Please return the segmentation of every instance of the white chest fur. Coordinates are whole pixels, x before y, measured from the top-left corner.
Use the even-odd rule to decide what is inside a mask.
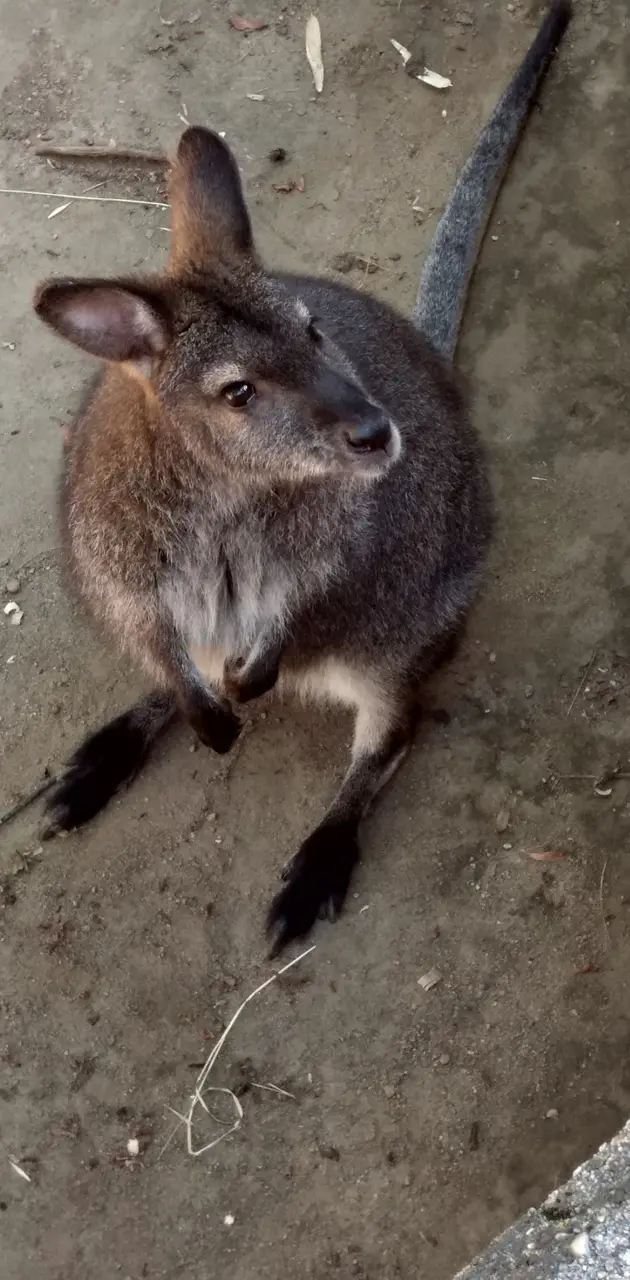
[[[288,612],[290,584],[275,566],[266,566],[258,548],[249,546],[245,555],[231,548],[229,553],[222,548],[202,565],[198,559],[182,567],[163,589],[163,599],[175,626],[193,660],[203,674],[214,681],[220,679],[225,658],[245,658],[265,636],[282,632]]]

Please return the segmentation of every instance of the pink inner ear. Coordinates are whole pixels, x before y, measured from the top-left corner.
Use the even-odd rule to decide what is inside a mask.
[[[40,315],[62,335],[83,349],[100,358],[119,361],[136,360],[154,356],[164,350],[169,339],[166,322],[150,302],[139,293],[116,284],[100,283],[64,284],[51,284],[41,295],[37,308]]]
[[[69,304],[67,319],[74,334],[73,340],[104,358],[126,360],[155,354],[164,349],[167,340],[162,322],[151,306],[139,296],[117,287],[95,287],[77,293]]]

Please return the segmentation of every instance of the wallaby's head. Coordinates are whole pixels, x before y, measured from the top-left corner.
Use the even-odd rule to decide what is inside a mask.
[[[183,133],[171,171],[172,247],[165,274],[149,280],[55,280],[40,285],[35,300],[36,313],[59,333],[94,356],[119,363],[129,375],[140,379],[148,397],[158,401],[157,429],[178,431],[189,449],[209,465],[255,483],[330,475],[378,476],[400,453],[400,435],[380,406],[371,401],[316,317],[262,268],[255,249],[237,166],[226,144],[212,132],[194,127]]]

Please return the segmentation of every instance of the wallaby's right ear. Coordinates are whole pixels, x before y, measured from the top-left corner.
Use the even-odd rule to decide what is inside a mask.
[[[172,270],[190,269],[202,272],[217,259],[230,263],[254,254],[250,220],[244,198],[237,164],[228,147],[218,135],[200,127],[189,127],[182,136],[170,174],[172,233],[170,266]]]
[[[63,279],[45,282],[35,291],[34,306],[36,313],[59,334],[92,355],[107,360],[142,363],[162,353],[170,340],[170,325],[166,303],[157,290],[131,283],[103,280],[80,280]]]

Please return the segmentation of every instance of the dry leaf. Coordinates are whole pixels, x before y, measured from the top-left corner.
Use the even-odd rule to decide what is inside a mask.
[[[300,178],[296,181],[295,186],[295,190],[300,193],[303,193],[305,190],[305,180],[304,176],[300,176]]]
[[[434,987],[442,980],[442,976],[437,969],[433,968],[419,978],[418,983],[425,991],[429,991]]]
[[[58,215],[67,209],[73,201],[68,201],[54,208],[48,215],[48,220],[50,220]]]
[[[263,20],[253,19],[249,19],[245,17],[233,16],[229,16],[229,25],[234,29],[241,32],[262,30],[267,28],[268,24]]]
[[[563,851],[557,850],[533,850],[525,850],[525,856],[536,861],[551,861],[564,859],[566,855]]]
[[[316,92],[321,93],[323,89],[324,79],[324,69],[322,57],[321,32],[320,23],[316,16],[312,14],[309,18],[306,27],[306,54],[313,76]]]
[[[391,39],[391,43],[401,57],[405,66],[408,63],[412,56],[410,51],[404,46],[394,39]]]
[[[432,87],[440,90],[444,90],[452,87],[452,82],[450,79],[432,71],[425,67],[424,72],[415,76],[418,80]]]
[[[281,184],[273,184],[274,190],[279,193],[291,193],[295,188],[296,183],[292,182],[289,182]]]
[[[617,779],[620,773],[620,766],[618,765],[605,771],[605,773],[598,778],[593,787],[594,793],[600,797],[607,798],[611,796],[613,792],[613,788],[611,784]]]
[[[31,1182],[32,1180],[28,1173],[13,1159],[9,1157],[9,1163],[12,1168],[17,1175],[28,1182]]]

